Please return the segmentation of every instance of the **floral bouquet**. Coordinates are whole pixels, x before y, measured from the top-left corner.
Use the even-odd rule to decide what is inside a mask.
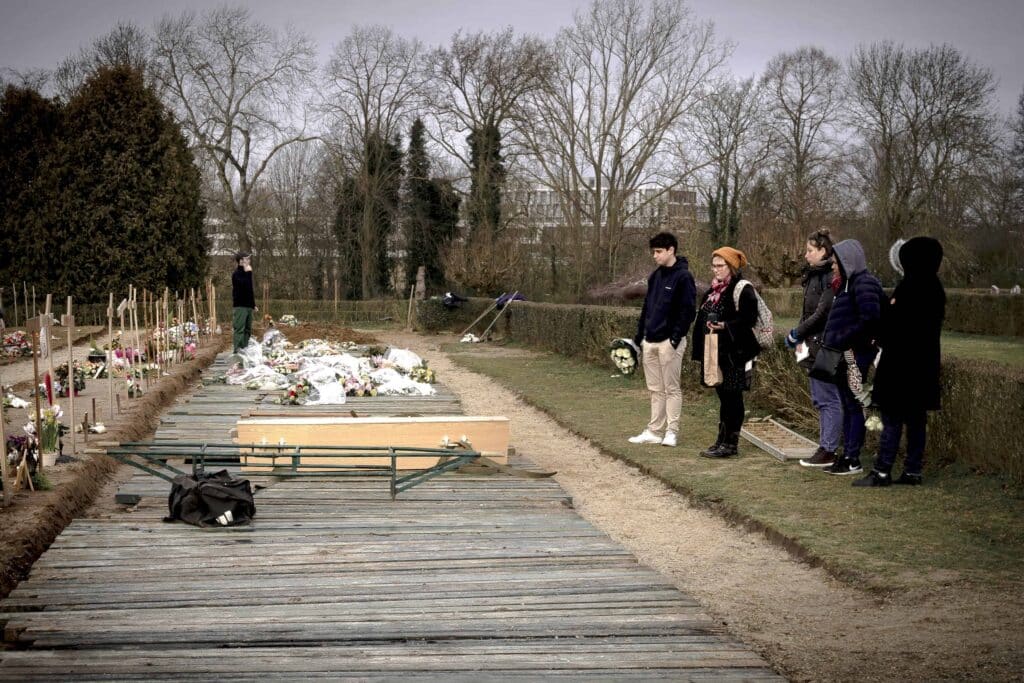
[[[41,435],[39,440],[40,446],[40,452],[47,453],[58,451],[58,446],[59,436],[66,432],[66,428],[59,422],[63,416],[63,412],[59,405],[55,404],[42,411],[40,418]]]
[[[304,402],[305,398],[309,395],[310,387],[307,380],[302,379],[295,384],[289,387],[277,401],[279,403],[283,405],[298,405]]]
[[[55,390],[56,395],[60,397],[68,397],[69,393],[68,370],[67,365],[63,364],[54,368]],[[76,361],[74,364],[74,391],[76,395],[85,389],[86,381],[88,374],[88,369],[81,363]],[[91,369],[91,362],[89,366]]]
[[[344,382],[345,392],[347,396],[361,397],[366,396],[377,396],[377,390],[372,381],[368,376],[363,375],[358,377],[353,375],[346,378]]]
[[[639,350],[632,340],[623,338],[617,338],[611,343],[610,358],[623,375],[631,375],[636,371],[638,364]]]
[[[435,382],[435,374],[433,370],[428,368],[426,360],[421,365],[412,369],[409,374],[410,379],[417,382],[432,384]]]
[[[291,314],[286,314],[281,316],[278,322],[282,325],[292,327],[298,326],[299,322],[295,316]]]

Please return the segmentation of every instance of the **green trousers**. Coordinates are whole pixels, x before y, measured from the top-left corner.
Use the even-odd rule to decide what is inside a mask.
[[[254,313],[254,309],[245,307],[235,307],[233,310],[233,351],[237,353],[240,349],[244,349],[248,345],[252,332],[252,328]]]

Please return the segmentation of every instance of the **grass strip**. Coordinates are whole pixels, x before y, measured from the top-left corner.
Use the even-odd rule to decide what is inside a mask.
[[[597,448],[648,473],[702,505],[715,509],[732,521],[764,532],[766,536],[806,561],[823,566],[836,577],[878,591],[925,588],[939,584],[980,584],[1019,590],[1024,582],[1024,499],[1021,492],[999,478],[978,476],[951,468],[927,474],[924,487],[852,488],[852,477],[835,477],[791,463],[781,463],[744,440],[739,458],[717,461],[697,456],[715,439],[719,406],[711,391],[685,394],[679,448],[630,445],[625,439],[643,428],[648,418],[648,396],[640,374],[625,378],[606,369],[547,353],[527,352],[517,356],[509,346],[494,354],[489,347],[451,344],[444,347],[454,361],[465,368],[489,376],[556,420],[560,425],[590,440]]]

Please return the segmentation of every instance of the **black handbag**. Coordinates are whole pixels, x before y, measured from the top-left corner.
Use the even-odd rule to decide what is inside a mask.
[[[821,345],[818,350],[812,367],[808,374],[811,378],[836,384],[840,367],[843,361],[843,352],[823,345]]]

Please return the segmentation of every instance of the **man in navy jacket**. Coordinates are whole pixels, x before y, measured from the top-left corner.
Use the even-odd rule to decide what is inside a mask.
[[[649,277],[647,291],[634,341],[641,350],[646,383],[651,395],[651,420],[641,434],[629,438],[630,443],[676,446],[682,402],[680,383],[682,361],[686,345],[686,335],[696,315],[696,293],[694,281],[685,258],[677,255],[678,243],[674,235],[664,232],[650,238],[649,245],[657,267]]]

